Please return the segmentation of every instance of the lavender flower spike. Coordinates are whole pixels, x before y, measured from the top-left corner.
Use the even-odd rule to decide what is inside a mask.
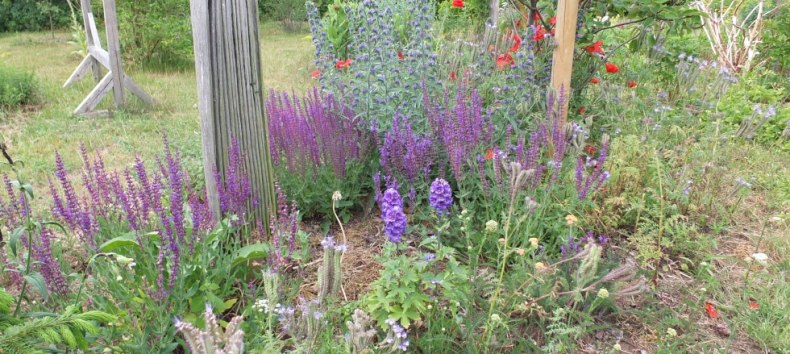
[[[429,201],[432,208],[440,215],[447,213],[450,209],[453,202],[452,191],[450,185],[445,179],[437,178],[432,183],[430,187],[430,194]]]
[[[395,243],[399,243],[402,235],[406,232],[407,223],[406,222],[406,217],[403,211],[403,202],[402,198],[396,189],[390,188],[384,192],[382,199],[382,216],[385,226],[385,232],[391,242]]]

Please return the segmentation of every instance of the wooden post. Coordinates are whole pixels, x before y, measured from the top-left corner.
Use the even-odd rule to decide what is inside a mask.
[[[206,181],[208,202],[215,216],[220,217],[219,198],[213,171],[219,172],[220,176],[224,176],[228,162],[228,150],[232,139],[236,140],[245,158],[243,162],[250,181],[251,188],[258,198],[260,206],[252,212],[253,216],[268,225],[269,214],[275,210],[274,179],[268,140],[268,126],[264,113],[257,6],[257,0],[190,0],[190,7],[193,33],[198,94],[198,105],[201,124],[204,169]]]
[[[125,100],[123,86],[123,74],[121,62],[120,51],[119,32],[116,14],[116,5],[115,0],[104,0],[104,11],[107,40],[107,44],[110,62],[110,70],[112,74],[112,79],[114,98],[115,109],[125,106]]]
[[[86,34],[86,43],[88,47],[95,46],[100,44],[98,35],[90,4],[90,0],[81,0],[81,8],[83,16],[83,21]],[[89,55],[86,60],[89,60],[94,79],[94,81],[98,83],[101,78],[101,68],[99,62]]]
[[[67,80],[63,87],[68,87],[81,79],[91,70],[97,84],[94,88],[75,110],[73,114],[84,115],[91,114],[104,96],[112,89],[115,97],[115,108],[125,105],[124,89],[128,89],[133,94],[139,98],[146,104],[150,106],[155,103],[152,97],[123,72],[121,62],[119,34],[116,11],[115,0],[104,0],[105,25],[109,51],[102,49],[90,4],[90,0],[81,0],[81,7],[83,15],[86,34],[87,48],[88,53]],[[101,70],[99,65],[103,66],[110,71],[101,79]]]
[[[558,96],[561,92],[564,96],[560,110],[562,116],[562,123],[566,122],[568,106],[571,92],[571,78],[576,37],[577,19],[578,14],[579,0],[559,0],[557,10],[557,21],[555,29],[555,46],[553,54],[551,85],[552,89]]]

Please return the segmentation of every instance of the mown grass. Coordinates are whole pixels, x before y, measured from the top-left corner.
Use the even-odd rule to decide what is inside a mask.
[[[109,168],[122,168],[129,165],[138,153],[145,161],[151,161],[162,152],[162,134],[166,133],[171,143],[182,155],[185,163],[192,171],[200,168],[200,130],[196,103],[195,74],[193,69],[158,71],[128,70],[128,74],[157,100],[156,108],[145,108],[134,98],[129,98],[129,107],[110,118],[82,118],[73,116],[72,112],[95,84],[88,78],[67,89],[63,89],[62,85],[82,58],[71,53],[78,49],[67,41],[72,37],[68,32],[58,32],[53,39],[49,33],[31,33],[5,34],[0,37],[0,59],[6,66],[24,71],[33,72],[40,85],[40,106],[9,113],[0,122],[0,128],[16,158],[25,162],[27,178],[35,182],[39,192],[45,187],[46,180],[53,170],[54,155],[57,150],[62,154],[67,168],[76,169],[80,167],[79,144],[84,142],[89,152],[97,152],[104,156]],[[289,33],[282,31],[276,23],[266,23],[261,26],[261,48],[264,83],[266,90],[270,89],[303,91],[312,83],[311,72],[313,47],[307,32]],[[112,98],[108,95],[98,109],[112,107]]]

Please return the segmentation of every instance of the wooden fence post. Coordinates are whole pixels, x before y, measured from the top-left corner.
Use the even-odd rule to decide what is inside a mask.
[[[558,0],[557,11],[557,21],[555,29],[555,40],[556,46],[554,49],[552,66],[551,87],[557,95],[562,91],[565,96],[562,107],[560,107],[563,123],[567,121],[567,113],[571,92],[571,78],[576,37],[577,20],[579,4],[579,0]]]
[[[208,202],[216,218],[220,217],[219,197],[214,176],[215,169],[223,177],[228,164],[228,151],[232,139],[236,139],[245,158],[243,162],[250,181],[250,187],[259,199],[259,207],[251,214],[268,225],[269,213],[275,212],[274,176],[268,141],[268,125],[264,113],[257,6],[257,0],[191,0],[190,4],[196,67],[199,115],[200,115],[204,165]]]

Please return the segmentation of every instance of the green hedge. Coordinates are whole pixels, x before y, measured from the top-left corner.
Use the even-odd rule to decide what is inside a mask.
[[[49,29],[51,25],[54,28],[61,28],[66,26],[70,20],[70,13],[67,0],[0,0],[0,32],[35,31]]]

